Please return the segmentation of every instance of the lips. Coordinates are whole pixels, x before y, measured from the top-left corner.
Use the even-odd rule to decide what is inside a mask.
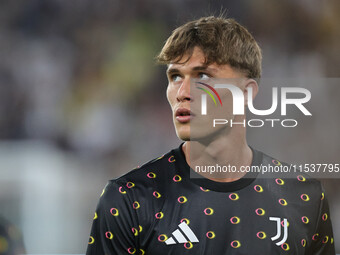
[[[176,120],[181,123],[186,123],[190,121],[194,115],[189,109],[183,108],[178,108],[175,113]]]

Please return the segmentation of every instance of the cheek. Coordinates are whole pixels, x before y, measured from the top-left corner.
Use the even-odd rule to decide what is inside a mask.
[[[219,118],[223,119],[227,119],[232,118],[233,112],[233,98],[231,92],[228,90],[224,90],[222,93],[222,91],[219,93],[221,97],[221,100],[223,104],[221,107],[219,104],[217,106],[213,105],[211,107],[211,112],[215,114],[211,114],[217,119]]]
[[[176,99],[176,94],[173,88],[169,85],[168,86],[166,92],[167,99],[171,107],[173,108],[173,105]]]

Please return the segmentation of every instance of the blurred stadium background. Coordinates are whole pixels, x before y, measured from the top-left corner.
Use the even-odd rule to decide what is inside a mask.
[[[165,98],[166,85],[165,68],[154,65],[154,58],[173,29],[188,20],[211,14],[219,14],[221,8],[251,31],[263,50],[263,77],[339,77],[340,57],[340,2],[336,0],[320,1],[316,0],[284,1],[256,0],[221,1],[191,0],[104,0],[100,1],[80,0],[64,1],[60,0],[0,1],[0,214],[21,229],[27,253],[85,253],[93,215],[100,193],[108,180],[116,177],[145,162],[166,152],[180,143],[172,127],[171,113]],[[329,159],[339,163],[339,102],[332,107],[334,113],[330,131],[315,137],[306,137],[311,141],[303,152],[309,160],[316,157]],[[323,180],[330,203],[337,252],[340,253],[340,219],[339,180]],[[285,160],[292,151],[280,148],[279,143],[296,144],[300,133],[291,133],[274,139],[278,144],[273,151],[266,151],[261,136],[251,133],[248,137],[254,146]],[[326,101],[329,97],[338,98],[340,90],[326,87],[321,89]],[[323,135],[331,136],[335,144],[330,151],[315,148],[322,148]]]

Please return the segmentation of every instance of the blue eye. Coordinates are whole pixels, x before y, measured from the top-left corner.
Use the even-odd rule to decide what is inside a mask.
[[[207,80],[210,79],[210,76],[204,73],[199,73],[198,75],[199,79],[203,80]]]
[[[177,82],[181,80],[182,79],[180,75],[176,74],[175,74],[171,76],[171,80],[174,82]]]

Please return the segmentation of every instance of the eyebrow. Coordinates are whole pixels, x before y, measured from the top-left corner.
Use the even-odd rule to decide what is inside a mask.
[[[169,68],[171,69],[167,69],[166,73],[169,75],[175,73],[179,73],[180,72],[179,69],[173,68]]]
[[[191,70],[194,71],[206,71],[214,73],[218,72],[217,71],[217,69],[209,67],[205,65],[201,66],[197,66],[192,68]],[[171,68],[166,71],[166,73],[169,75],[175,73],[180,73],[180,70],[176,68]]]

